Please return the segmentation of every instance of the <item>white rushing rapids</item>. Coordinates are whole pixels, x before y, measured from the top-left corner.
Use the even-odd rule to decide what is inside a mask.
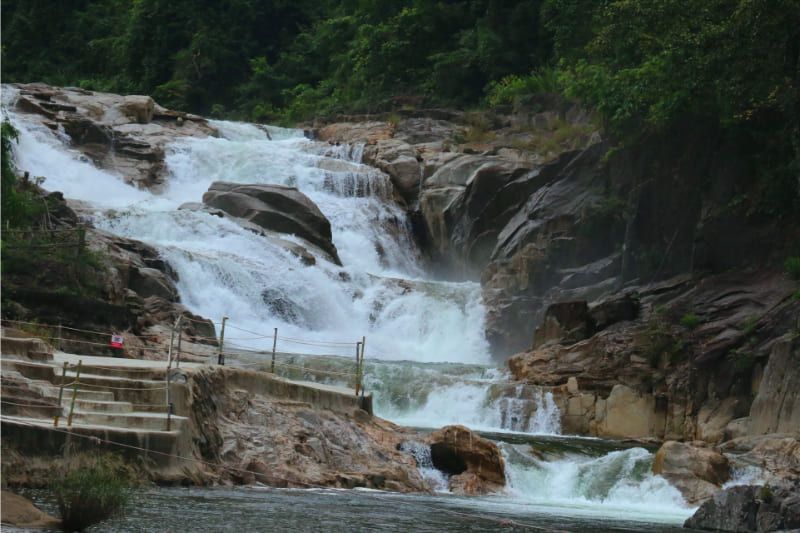
[[[225,138],[192,139],[174,143],[167,152],[168,184],[164,193],[157,196],[124,184],[121,177],[97,169],[76,153],[71,153],[51,130],[12,117],[21,134],[16,156],[18,166],[46,179],[45,188],[63,191],[67,198],[84,201],[93,207],[93,222],[97,227],[122,236],[138,239],[155,246],[178,274],[181,301],[194,312],[218,322],[224,315],[240,328],[264,332],[267,338],[250,340],[230,335],[233,346],[258,349],[271,345],[271,330],[276,326],[284,337],[324,342],[331,339],[353,344],[365,334],[369,340],[367,357],[395,360],[489,362],[488,349],[483,333],[484,313],[478,283],[442,283],[425,280],[403,210],[389,200],[392,186],[385,175],[369,167],[339,158],[355,153],[305,139],[300,131],[270,128],[271,141],[263,129],[251,125],[214,122]],[[293,185],[310,197],[330,221],[343,268],[320,258],[315,266],[307,266],[283,248],[227,220],[201,211],[177,210],[184,202],[199,202],[213,181]],[[330,347],[285,346],[278,349],[327,353]],[[411,280],[413,291],[397,280]]]
[[[334,146],[309,140],[298,130],[213,121],[223,137],[177,141],[167,148],[168,183],[160,195],[126,185],[121,176],[94,167],[84,156],[68,148],[66,135],[4,110],[20,134],[14,158],[18,168],[46,178],[45,189],[62,191],[68,199],[81,201],[95,226],[115,234],[140,240],[155,247],[177,273],[180,301],[193,312],[218,322],[224,315],[239,328],[264,335],[245,334],[232,329],[226,336],[226,346],[247,350],[271,349],[273,327],[281,332],[280,351],[351,356],[354,343],[366,335],[368,363],[364,386],[375,394],[376,413],[406,425],[432,428],[457,422],[484,431],[560,434],[560,415],[550,392],[534,395],[535,411],[524,413],[526,399],[506,395],[493,398],[490,386],[506,381],[504,373],[492,367],[484,331],[484,308],[478,282],[447,283],[428,278],[403,211],[392,199],[392,186],[386,174],[360,163],[363,146]],[[687,515],[679,495],[661,478],[640,475],[641,453],[629,450],[594,459],[570,457],[547,463],[507,456],[510,497],[519,504],[617,508],[644,515],[648,510],[674,518]],[[244,229],[233,221],[198,210],[178,209],[185,202],[199,202],[213,181],[294,186],[307,195],[329,220],[342,267],[320,256],[310,267],[277,243]],[[437,471],[425,463],[424,475],[440,489],[447,487]],[[614,470],[613,481],[592,483],[588,473]],[[8,105],[14,91],[4,89],[4,107]],[[411,450],[424,463],[424,449]],[[331,340],[349,344],[330,347]],[[291,339],[302,339],[306,344],[292,344]]]
[[[534,458],[511,445],[503,444],[501,448],[506,459],[506,474],[508,482],[508,491],[515,501],[553,512],[578,516],[624,517],[630,520],[656,521],[668,523],[681,523],[692,514],[693,509],[686,505],[679,491],[662,478],[651,473],[653,454],[642,448],[633,448],[615,451],[596,457],[584,455],[568,454],[561,458],[547,461]]]

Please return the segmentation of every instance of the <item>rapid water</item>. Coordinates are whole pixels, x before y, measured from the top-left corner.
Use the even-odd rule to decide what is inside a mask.
[[[84,203],[84,212],[98,228],[154,245],[177,273],[181,302],[195,313],[217,321],[229,316],[225,345],[247,363],[264,362],[262,350],[271,350],[273,327],[279,330],[278,351],[305,353],[297,361],[322,357],[332,369],[351,364],[355,341],[367,336],[365,388],[374,393],[376,413],[405,425],[430,428],[455,423],[490,432],[560,434],[560,415],[550,392],[523,398],[521,388],[499,397],[491,393],[493,385],[508,383],[503,371],[492,367],[484,332],[484,311],[479,284],[444,282],[429,278],[413,241],[405,214],[392,200],[392,186],[386,175],[360,163],[362,146],[334,146],[309,140],[296,130],[214,121],[222,137],[177,141],[168,147],[166,162],[169,175],[165,189],[158,195],[126,185],[121,176],[94,167],[85,157],[67,147],[68,138],[20,115],[4,111],[20,133],[14,159],[19,168],[47,179],[42,186]],[[643,474],[649,458],[640,452],[612,452],[605,457],[564,456],[552,462],[541,461],[515,446],[505,444],[510,492],[500,505],[558,509],[561,513],[613,516],[678,523],[691,513],[663,479]],[[333,238],[343,265],[339,267],[311,248],[317,263],[308,267],[280,241],[304,242],[293,237],[265,238],[244,229],[233,221],[196,210],[178,209],[185,202],[199,202],[213,181],[290,185],[305,193],[331,221]],[[447,485],[424,461],[424,450],[411,450],[432,485],[441,489]],[[3,87],[4,107],[13,101],[13,91]],[[335,375],[318,379],[338,383]]]

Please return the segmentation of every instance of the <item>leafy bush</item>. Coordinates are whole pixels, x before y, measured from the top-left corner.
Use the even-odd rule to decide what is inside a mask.
[[[512,104],[517,106],[524,103],[525,99],[538,94],[549,93],[560,93],[562,88],[558,73],[555,69],[542,69],[527,76],[509,75],[488,84],[486,100],[489,105],[493,107],[505,104]]]
[[[99,459],[85,465],[72,463],[61,476],[54,479],[51,486],[62,520],[62,530],[67,531],[83,531],[89,527],[105,520],[122,511],[128,500],[129,481],[113,464]]]
[[[792,279],[796,281],[800,281],[800,256],[789,257],[785,262],[784,265],[785,270]]]
[[[700,323],[700,318],[696,314],[692,313],[686,313],[680,320],[680,324],[684,327],[688,329],[695,329]]]

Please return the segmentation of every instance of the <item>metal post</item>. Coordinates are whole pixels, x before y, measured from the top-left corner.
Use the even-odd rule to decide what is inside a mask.
[[[359,386],[361,390],[361,394],[363,398],[364,392],[363,382],[364,368],[364,357],[366,340],[365,336],[362,336],[361,347],[360,365],[359,378]]]
[[[69,412],[68,417],[68,427],[71,427],[72,423],[73,416],[76,397],[80,374],[82,366],[82,360],[79,360],[76,372],[75,380],[73,386],[73,393]]]
[[[167,412],[166,429],[169,432],[171,424],[171,409],[170,386],[170,373],[172,361],[172,351],[176,329],[177,331],[180,326],[182,317],[180,315],[176,320],[172,329],[169,347],[168,350],[168,362],[166,370],[166,383],[165,396]]]
[[[274,334],[273,343],[272,354],[271,369],[271,373],[275,374],[275,364],[276,352],[277,336],[278,328],[274,328]]]
[[[166,406],[167,410],[166,427],[166,431],[170,431],[171,427],[171,419],[172,407],[170,395],[170,384],[171,382],[170,369],[167,369],[166,378]]]
[[[57,330],[57,348],[60,352],[62,349],[62,325],[59,321],[59,324]]]
[[[177,325],[177,319],[175,324],[171,330],[171,334],[169,343],[168,348],[168,359],[167,369],[168,371],[171,367],[172,357],[172,351],[174,342],[175,332],[175,325]]]
[[[360,357],[361,343],[360,341],[356,343],[356,365],[355,388],[355,394],[357,397],[359,393],[360,383],[360,379],[359,375],[360,369],[359,363]]]
[[[222,319],[220,338],[218,356],[218,365],[224,365],[224,355],[223,351],[224,347],[224,342],[225,324],[229,317],[225,316]]]
[[[182,321],[183,317],[179,315],[176,325],[178,329],[178,340],[177,347],[176,364],[176,368],[179,368],[181,355],[182,331]]]
[[[68,363],[65,361],[63,364],[62,374],[59,391],[58,402],[58,409],[57,413],[54,418],[54,427],[58,427],[59,419],[63,410],[62,404],[63,398],[63,394],[65,379]]]

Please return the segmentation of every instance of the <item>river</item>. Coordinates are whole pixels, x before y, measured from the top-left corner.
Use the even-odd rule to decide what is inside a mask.
[[[491,387],[506,381],[505,371],[492,363],[484,333],[485,311],[478,282],[449,283],[429,276],[411,234],[405,213],[392,199],[392,186],[386,174],[360,163],[362,146],[335,146],[308,140],[297,130],[212,120],[221,138],[178,140],[167,148],[168,183],[160,195],[130,187],[112,170],[99,170],[68,147],[66,138],[18,114],[4,111],[21,133],[14,157],[18,168],[46,178],[44,188],[62,191],[67,198],[84,201],[85,213],[97,228],[154,245],[177,273],[181,302],[194,312],[218,322],[224,315],[230,318],[226,346],[240,353],[232,362],[259,362],[259,351],[271,348],[273,327],[281,333],[279,350],[301,352],[343,365],[351,363],[353,342],[367,336],[366,389],[374,393],[376,414],[405,425],[430,428],[456,422],[490,433],[500,444],[506,459],[509,485],[505,495],[464,499],[450,495],[406,496],[364,492],[320,491],[285,491],[269,489],[155,489],[137,493],[137,512],[114,523],[113,531],[156,531],[198,516],[207,531],[229,528],[331,530],[364,528],[391,531],[424,530],[483,530],[492,525],[491,520],[512,518],[546,530],[592,531],[657,530],[680,525],[693,511],[664,479],[649,473],[653,453],[642,448],[620,449],[617,445],[560,449],[557,453],[537,454],[533,435],[560,434],[559,414],[551,398],[543,393],[534,398],[536,409],[528,419],[516,415],[520,405],[515,397],[494,398]],[[186,202],[199,202],[212,181],[293,185],[310,197],[331,222],[333,236],[343,267],[319,257],[310,267],[280,246],[227,220],[202,211],[177,209]],[[486,523],[456,514],[462,511],[488,516]],[[13,91],[4,87],[4,104],[13,102]]]

